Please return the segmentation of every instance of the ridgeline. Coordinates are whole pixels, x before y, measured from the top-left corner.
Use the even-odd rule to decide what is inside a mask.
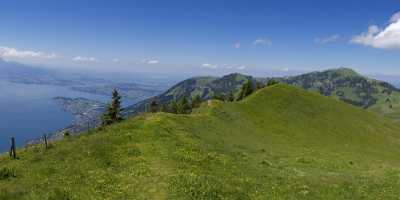
[[[400,172],[400,125],[369,111],[321,95],[283,84],[279,84],[259,90],[242,101],[234,102],[208,101],[191,114],[145,113],[116,124],[99,129],[74,137],[67,137],[62,140],[51,143],[51,147],[46,150],[40,145],[17,151],[19,159],[11,160],[6,154],[0,157],[0,199],[198,199],[375,199],[397,199],[400,195],[400,183],[398,179]]]

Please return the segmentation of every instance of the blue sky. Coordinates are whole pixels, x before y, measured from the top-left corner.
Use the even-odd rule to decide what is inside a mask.
[[[131,72],[205,74],[221,74],[231,72],[240,72],[261,75],[272,73],[319,70],[337,67],[350,67],[364,73],[400,74],[400,13],[400,0],[376,0],[296,1],[292,0],[268,1],[225,1],[211,0],[193,1],[187,0],[175,1],[95,0],[43,0],[39,1],[5,0],[0,2],[0,55],[3,59],[55,68],[92,69]]]

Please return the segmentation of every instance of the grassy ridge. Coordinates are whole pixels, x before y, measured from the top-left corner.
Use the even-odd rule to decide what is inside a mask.
[[[318,93],[325,96],[329,96],[350,104],[370,110],[381,115],[392,119],[396,121],[400,121],[400,90],[388,83],[368,78],[361,75],[351,69],[345,68],[339,68],[317,72],[313,72],[300,75],[280,78],[273,78],[283,83],[305,89],[309,91]],[[126,115],[134,115],[145,110],[146,106],[154,99],[160,104],[167,104],[174,100],[178,100],[183,97],[190,99],[196,95],[200,95],[203,100],[211,99],[214,96],[226,95],[230,93],[237,95],[241,89],[242,85],[248,81],[256,82],[257,81],[265,83],[272,78],[254,78],[253,77],[235,73],[218,78],[216,77],[196,77],[185,80],[175,85],[164,93],[153,98],[142,101],[134,105],[130,106],[126,109]]]
[[[383,116],[391,118],[397,121],[400,121],[400,91],[396,88],[388,83],[385,82],[367,78],[348,68],[340,68],[338,69],[328,70],[320,72],[314,72],[291,77],[277,79],[282,82],[303,88],[309,91],[315,92],[338,99],[350,104],[370,110]]]
[[[0,158],[0,199],[213,199],[397,199],[400,194],[400,183],[398,178],[400,174],[400,127],[391,121],[380,117],[373,113],[338,101],[286,85],[277,85],[259,91],[241,102],[225,103],[215,101],[209,102],[191,115],[175,115],[163,113],[146,114],[88,134],[54,143],[51,149],[45,151],[39,146],[18,152],[20,160],[11,160],[5,156]]]

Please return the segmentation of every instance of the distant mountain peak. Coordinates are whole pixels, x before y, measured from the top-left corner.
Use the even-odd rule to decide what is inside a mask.
[[[331,70],[341,75],[348,76],[362,76],[354,70],[350,68],[342,67],[339,68]]]
[[[246,75],[238,73],[233,73],[226,75],[216,80],[217,81],[226,81],[224,80],[239,81],[247,80],[251,79],[251,76]]]
[[[220,78],[226,77],[239,76],[248,76],[240,73],[234,72],[236,73],[230,73],[232,74],[225,75],[222,77]]]

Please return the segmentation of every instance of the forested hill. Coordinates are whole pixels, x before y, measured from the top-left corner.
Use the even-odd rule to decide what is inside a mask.
[[[184,97],[191,99],[197,95],[199,95],[202,100],[207,100],[220,95],[226,95],[232,92],[234,96],[238,94],[242,86],[242,85],[248,81],[251,81],[255,83],[255,79],[250,76],[235,73],[233,74],[227,75],[220,78],[212,77],[196,77],[185,80],[179,83],[172,87],[162,94],[150,99],[145,100],[127,108],[126,111],[127,115],[132,115],[141,112],[145,111],[147,105],[152,101],[157,101],[159,105],[168,104],[175,100],[178,100]]]

